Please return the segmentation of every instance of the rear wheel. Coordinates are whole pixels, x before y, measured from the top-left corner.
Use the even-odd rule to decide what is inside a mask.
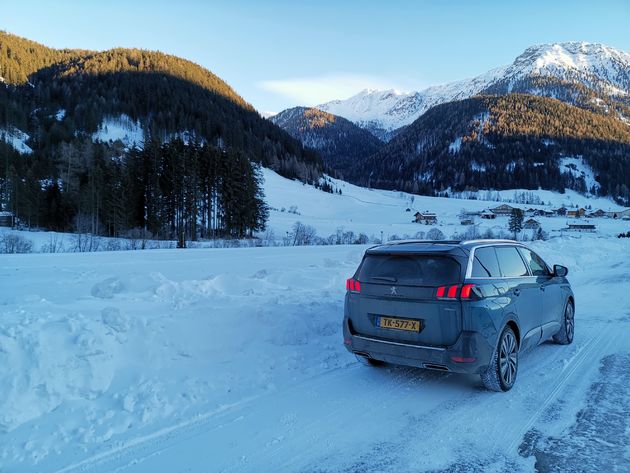
[[[575,323],[574,316],[574,308],[573,304],[570,300],[566,306],[562,325],[558,333],[556,333],[553,337],[554,342],[565,345],[571,344],[573,340],[574,334]]]
[[[384,361],[374,359],[364,355],[355,354],[356,359],[361,363],[367,366],[379,366],[383,365]]]
[[[486,388],[493,391],[504,392],[510,390],[515,382],[518,370],[518,343],[514,331],[507,325],[499,338],[498,345],[494,352],[491,362],[485,372],[481,373],[481,380]]]

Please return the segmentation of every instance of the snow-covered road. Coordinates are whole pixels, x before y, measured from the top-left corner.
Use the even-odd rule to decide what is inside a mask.
[[[533,471],[535,466],[543,471],[630,471],[630,367],[630,241],[587,237],[579,239],[555,239],[533,245],[551,263],[567,264],[577,300],[576,342],[568,347],[546,343],[523,356],[517,384],[508,394],[484,392],[477,378],[398,367],[371,368],[359,364],[343,349],[340,330],[345,279],[355,270],[364,246],[127,252],[90,254],[2,256],[0,277],[0,472],[228,472],[291,471],[303,472],[412,471]]]

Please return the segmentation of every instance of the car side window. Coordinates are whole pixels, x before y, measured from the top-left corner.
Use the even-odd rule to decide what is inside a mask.
[[[549,272],[546,265],[542,259],[536,254],[530,250],[525,248],[519,248],[526,262],[529,266],[534,276],[548,276]]]
[[[501,277],[497,257],[493,247],[481,247],[474,250],[474,257],[471,277],[475,278],[496,278]]]
[[[499,266],[503,277],[519,277],[528,276],[528,270],[516,247],[508,246],[496,246],[496,252],[497,258],[499,262]]]

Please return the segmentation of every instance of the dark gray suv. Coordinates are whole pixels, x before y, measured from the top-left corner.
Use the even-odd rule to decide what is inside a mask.
[[[400,241],[377,246],[367,250],[354,276],[347,281],[343,325],[344,345],[362,361],[374,365],[386,362],[452,372],[480,374],[484,385],[490,390],[505,391],[510,390],[516,380],[519,353],[551,338],[559,344],[571,344],[574,333],[575,298],[566,277],[568,269],[557,264],[552,269],[534,252],[518,242],[507,240],[476,240],[472,241]]]

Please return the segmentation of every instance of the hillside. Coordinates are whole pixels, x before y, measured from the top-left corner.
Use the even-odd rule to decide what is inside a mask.
[[[263,118],[227,84],[209,71],[189,61],[158,52],[130,49],[117,49],[100,52],[73,50],[55,50],[0,31],[0,74],[8,86],[0,88],[0,128],[12,130],[16,128],[32,137],[30,147],[37,153],[55,154],[60,143],[69,143],[94,133],[104,121],[127,116],[140,123],[144,134],[162,139],[185,132],[201,141],[242,150],[254,161],[260,162],[285,174],[311,180],[318,176],[321,164],[317,155],[304,149],[298,142]]]
[[[581,191],[614,196],[621,204],[630,201],[630,128],[620,120],[569,105],[555,99],[519,94],[501,96],[480,96],[434,107],[409,126],[385,147],[366,161],[362,168],[371,170],[359,182],[371,186],[431,194],[441,191],[476,189],[542,188],[563,191],[565,187]],[[593,171],[598,185],[587,189],[585,179],[561,168],[560,159],[568,156],[579,158]]]
[[[77,227],[77,216],[88,216],[91,229],[111,236],[136,228],[152,228],[161,235],[168,235],[185,226],[192,239],[211,231],[244,234],[265,221],[232,228],[229,222],[242,220],[243,215],[233,215],[234,203],[240,212],[251,213],[248,204],[235,202],[245,194],[239,188],[246,187],[257,196],[254,165],[261,164],[287,177],[317,183],[324,167],[319,155],[261,116],[230,86],[211,72],[189,61],[162,53],[135,49],[115,49],[107,51],[55,50],[7,33],[0,34],[0,102],[0,210],[12,211],[24,224],[64,230]],[[206,213],[201,230],[183,221]],[[184,189],[191,194],[185,198],[172,196],[176,189]],[[189,163],[183,171],[176,166],[180,163]],[[191,183],[173,182],[180,177]],[[140,153],[136,149],[151,148]]]
[[[358,178],[361,174],[356,164],[377,151],[383,146],[383,142],[367,131],[359,127],[348,120],[319,110],[315,108],[295,107],[284,111],[272,117],[271,120],[295,138],[301,141],[304,146],[317,150],[326,164],[340,172],[342,176],[348,179]]]

